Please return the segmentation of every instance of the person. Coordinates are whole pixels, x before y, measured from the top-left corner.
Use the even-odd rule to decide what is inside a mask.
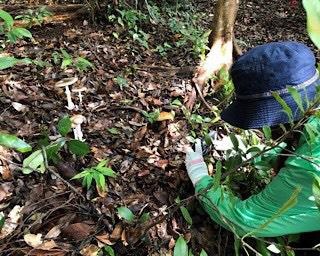
[[[267,151],[258,161],[274,166],[280,153],[288,149],[294,151],[284,162],[278,173],[272,180],[260,193],[254,195],[243,201],[221,185],[213,188],[215,177],[208,176],[208,170],[202,155],[201,142],[197,140],[194,151],[191,147],[186,150],[186,168],[202,206],[214,221],[241,236],[248,235],[258,237],[272,237],[320,230],[320,211],[316,204],[312,186],[316,176],[320,177],[320,137],[315,136],[314,141],[308,140],[307,133],[305,129],[295,145],[280,145]],[[273,42],[253,48],[239,58],[233,65],[230,72],[235,88],[235,99],[221,114],[222,119],[233,126],[245,129],[258,129],[269,126],[273,132],[282,124],[296,122],[305,118],[305,114],[289,92],[288,87],[295,88],[301,97],[302,103],[305,109],[313,103],[317,95],[317,88],[320,84],[319,74],[316,68],[316,60],[311,50],[306,46],[297,42]],[[306,119],[310,129],[320,131],[320,119],[314,115]],[[276,91],[291,109],[292,113],[291,119],[272,93]],[[286,207],[285,203],[296,194],[297,203]]]

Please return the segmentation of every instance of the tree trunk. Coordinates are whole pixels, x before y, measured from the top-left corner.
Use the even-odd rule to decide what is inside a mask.
[[[229,69],[232,63],[233,59],[233,46],[236,54],[241,54],[241,50],[237,45],[233,45],[234,43],[234,25],[239,5],[239,0],[218,0],[215,10],[213,23],[212,26],[212,31],[209,38],[210,50],[205,59],[200,65],[197,69],[194,76],[193,81],[198,88],[202,89],[207,80],[219,71],[223,67]]]

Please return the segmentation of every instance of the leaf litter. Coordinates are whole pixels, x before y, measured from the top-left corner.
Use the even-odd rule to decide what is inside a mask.
[[[73,251],[81,255],[96,256],[104,245],[112,246],[117,255],[172,255],[175,243],[181,243],[180,235],[191,240],[195,248],[219,251],[220,244],[212,241],[228,240],[229,233],[220,234],[217,226],[211,222],[203,212],[193,215],[191,229],[178,210],[171,215],[169,208],[178,196],[186,197],[195,193],[185,173],[183,148],[187,144],[188,124],[181,107],[173,108],[172,103],[178,99],[183,105],[192,89],[191,80],[192,74],[182,75],[168,71],[180,66],[196,65],[196,60],[180,49],[166,59],[161,59],[155,53],[145,49],[129,40],[116,41],[112,34],[113,26],[94,28],[75,21],[74,24],[45,25],[47,29],[56,33],[43,33],[43,28],[32,28],[35,45],[24,40],[6,49],[8,53],[14,53],[19,57],[27,57],[52,63],[52,55],[63,50],[73,56],[81,56],[93,63],[94,69],[82,73],[71,67],[63,69],[56,65],[39,67],[33,66],[18,66],[0,72],[0,130],[19,136],[28,142],[36,142],[44,134],[57,134],[56,123],[67,114],[71,116],[81,115],[85,118],[78,136],[90,145],[90,155],[79,160],[67,158],[52,167],[63,177],[74,185],[82,198],[54,175],[48,172],[25,175],[21,173],[22,155],[0,148],[0,173],[3,181],[0,186],[0,210],[5,217],[5,223],[1,230],[0,251],[9,255],[72,255]],[[236,36],[245,49],[259,43],[279,39],[290,39],[299,34],[303,42],[307,39],[302,25],[294,31],[266,31],[266,22],[272,24],[269,1],[262,1],[257,5],[250,1],[245,1],[240,7]],[[110,159],[110,165],[119,175],[107,182],[108,191],[86,190],[79,182],[68,180],[83,169],[104,159]],[[271,6],[278,12],[278,19],[288,18],[290,24],[301,23],[301,15],[293,12],[282,4],[272,0]],[[73,79],[74,83],[69,91],[73,103],[68,102],[65,89],[57,87],[57,82]],[[199,1],[199,11],[208,12],[208,6]],[[139,220],[144,213],[148,213],[151,218],[143,222]],[[38,165],[31,168],[44,172],[44,166]],[[155,66],[167,67],[161,70]],[[152,115],[158,110],[158,115]],[[292,29],[297,26],[288,26]]]

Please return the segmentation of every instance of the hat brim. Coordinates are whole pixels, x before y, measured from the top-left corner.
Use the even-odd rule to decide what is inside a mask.
[[[221,118],[225,121],[234,126],[244,129],[250,129],[261,128],[265,126],[276,126],[282,124],[288,123],[291,121],[288,116],[283,109],[279,102],[273,97],[267,97],[269,98],[251,99],[245,99],[247,100],[239,99],[235,99],[221,114]],[[317,92],[317,88],[320,84],[320,79],[299,92],[303,101],[305,106],[312,103],[315,97]],[[291,109],[293,114],[293,121],[299,120],[303,114],[299,109],[291,94],[288,93],[284,95],[281,95],[281,97]]]

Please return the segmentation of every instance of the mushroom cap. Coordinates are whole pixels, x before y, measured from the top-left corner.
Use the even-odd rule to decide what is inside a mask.
[[[81,124],[86,121],[86,118],[82,115],[78,114],[73,116],[69,119],[71,120],[73,126]]]
[[[65,78],[59,81],[55,84],[55,87],[63,87],[71,85],[77,82],[78,81],[78,77],[74,77],[70,78]]]

